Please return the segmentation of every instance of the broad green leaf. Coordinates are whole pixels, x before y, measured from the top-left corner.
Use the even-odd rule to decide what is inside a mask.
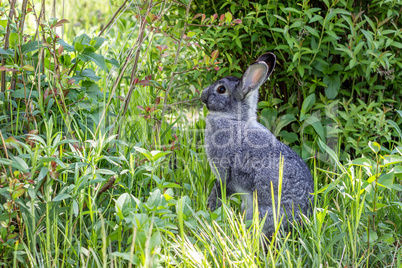
[[[28,65],[25,65],[21,68],[26,71],[31,71],[31,72],[35,71],[35,69],[32,65],[26,64]]]
[[[190,38],[194,36],[195,36],[196,33],[192,31],[191,31],[187,33],[187,37]]]
[[[231,22],[233,17],[231,13],[230,12],[226,12],[225,14],[226,22],[230,23]]]
[[[379,179],[377,184],[381,186],[385,187],[389,189],[392,189],[394,178],[394,173],[392,172],[389,173],[381,175]]]
[[[84,46],[90,46],[91,39],[88,35],[84,33],[79,36],[74,38],[74,46],[77,42],[78,43]]]
[[[116,251],[111,253],[111,256],[115,257],[120,258],[129,262],[135,266],[139,266],[140,264],[140,260],[137,255],[129,253],[130,252],[120,252]],[[107,238],[110,239],[112,238]]]
[[[280,118],[278,123],[275,129],[275,136],[279,136],[278,135],[282,129],[282,128],[295,121],[297,121],[294,115],[292,114],[285,114]]]
[[[371,244],[375,242],[376,240],[377,242],[378,237],[377,233],[374,231],[370,230],[368,235],[367,232],[363,233],[363,240],[365,243],[369,242]]]
[[[352,165],[363,166],[367,167],[371,167],[371,164],[369,160],[365,158],[356,158],[358,159],[354,159],[352,162]]]
[[[6,29],[8,20],[6,19],[1,19],[0,22],[0,26],[3,27],[4,31]]]
[[[41,42],[39,41],[33,41],[29,42],[21,46],[21,50],[22,54],[25,54],[39,49],[40,47]]]
[[[152,154],[147,150],[143,148],[139,147],[132,147],[138,152],[139,152],[144,155],[147,159],[151,161],[152,158]]]
[[[58,194],[52,201],[55,202],[61,201],[71,197],[71,195],[63,193]]]
[[[57,42],[61,45],[62,45],[65,51],[69,52],[73,52],[75,51],[74,46],[67,44],[64,40],[60,39]]]
[[[315,95],[314,93],[310,95],[303,101],[302,107],[302,111],[305,113],[309,112],[310,108],[311,109],[315,102]]]
[[[78,57],[80,59],[86,62],[88,61],[92,61],[100,68],[105,71],[107,71],[107,68],[105,58],[101,55],[88,50],[89,49],[85,49]]]
[[[386,122],[393,126],[399,135],[400,139],[402,139],[402,132],[397,123],[392,120],[388,119],[387,121],[386,119]]]
[[[110,59],[105,57],[105,60],[114,66],[118,68],[120,67],[120,66],[119,62],[115,59]]]
[[[15,48],[18,43],[18,33],[10,33],[9,37],[9,41],[10,47]]]
[[[94,70],[90,69],[86,69],[82,71],[81,74],[83,76],[90,79],[91,80],[96,82],[100,80],[101,78],[95,74]]]
[[[280,132],[278,136],[283,138],[283,140],[290,144],[294,142],[299,140],[299,136],[296,133],[285,131],[284,130]]]
[[[151,151],[152,159],[152,161],[156,161],[157,160],[163,156],[167,155],[171,153],[170,151]]]
[[[319,136],[321,140],[325,140],[324,128],[323,127],[320,120],[315,116],[314,115],[310,116],[304,121],[303,126],[303,130],[306,126],[311,125]]]
[[[5,50],[2,48],[0,48],[0,55],[7,55],[14,56],[14,52],[15,53],[13,49],[9,49]]]
[[[14,200],[23,195],[26,191],[26,189],[22,187],[16,190],[12,193],[12,199],[14,199]]]
[[[368,144],[368,145],[373,152],[377,154],[379,152],[381,148],[380,144],[379,144],[376,142],[371,142],[371,140]]]
[[[338,168],[344,173],[348,173],[345,167],[341,164],[337,155],[333,150],[329,147],[320,139],[318,139],[319,146],[326,152],[328,153],[330,157],[334,160]]]
[[[12,212],[11,215],[8,213],[4,213],[0,214],[0,222],[3,221],[5,221],[9,219],[10,217],[11,219],[14,218],[17,214],[17,212]]]
[[[341,81],[339,76],[335,74],[336,75],[330,75],[332,76],[325,75],[323,81],[327,86],[327,87],[325,90],[326,96],[330,99],[334,99],[337,95],[341,85]]]

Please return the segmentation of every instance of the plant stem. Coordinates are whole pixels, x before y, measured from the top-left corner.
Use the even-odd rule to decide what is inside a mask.
[[[187,21],[190,8],[192,0],[190,0],[187,6],[186,11],[186,16],[185,20],[186,20],[179,40],[178,45],[176,52],[174,64],[176,67],[178,59],[181,47],[181,44],[183,40],[184,34],[186,30],[188,25]],[[162,126],[164,121],[164,117],[166,110],[167,101],[169,93],[171,89],[174,77],[174,75],[173,74],[170,78],[169,84],[164,97],[164,102],[161,115],[161,120],[157,130],[159,130]]]

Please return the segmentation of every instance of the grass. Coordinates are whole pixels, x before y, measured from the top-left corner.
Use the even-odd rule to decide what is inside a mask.
[[[293,225],[291,233],[281,233],[279,226],[281,222],[278,217],[278,233],[269,241],[261,239],[262,224],[257,217],[246,223],[240,209],[240,197],[229,197],[217,211],[211,211],[206,208],[207,199],[215,179],[209,167],[203,147],[203,130],[206,111],[199,102],[173,104],[159,130],[157,116],[145,117],[139,106],[145,107],[154,104],[155,89],[151,86],[138,88],[134,91],[124,120],[119,123],[121,131],[118,139],[114,124],[123,106],[117,98],[112,100],[105,120],[96,132],[101,113],[90,114],[73,106],[70,114],[63,113],[61,108],[51,113],[42,112],[36,128],[41,131],[34,135],[26,136],[24,125],[20,119],[23,102],[15,103],[16,109],[0,111],[0,130],[6,137],[0,140],[9,147],[0,151],[1,172],[0,249],[0,266],[9,267],[258,267],[402,267],[402,235],[401,170],[402,156],[400,139],[392,153],[377,147],[377,143],[371,142],[372,152],[343,162],[338,159],[339,153],[321,142],[321,153],[329,157],[327,163],[312,158],[307,160],[314,178],[316,198],[312,215]],[[103,46],[102,52],[122,56],[135,42],[131,38],[126,45],[123,38],[129,36],[136,24],[126,17],[118,21],[110,30],[108,38],[117,42]],[[98,105],[100,111],[106,107],[111,78],[100,71],[103,99]],[[117,90],[117,95],[125,97],[129,89],[130,77],[125,76]],[[69,19],[74,23],[74,18],[85,18],[86,8],[73,13],[72,6],[68,6]],[[83,29],[87,32],[97,28],[90,15]],[[140,60],[142,70],[150,69],[149,58]],[[102,11],[113,9],[105,2],[98,7]],[[4,94],[2,101],[11,103],[12,97]],[[46,111],[46,103],[39,103],[39,110]],[[67,28],[66,36],[79,30]],[[113,78],[119,70],[114,69],[110,72]],[[150,47],[153,41],[152,37],[146,46]],[[35,183],[24,182],[31,178]],[[17,141],[6,139],[13,136]],[[110,17],[112,12],[103,15]]]

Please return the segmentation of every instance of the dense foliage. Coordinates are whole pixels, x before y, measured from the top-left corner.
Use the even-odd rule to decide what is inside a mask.
[[[272,79],[261,92],[261,121],[306,158],[314,154],[318,147],[314,137],[318,135],[322,140],[337,138],[342,145],[337,150],[344,160],[348,155],[357,156],[367,148],[368,141],[374,139],[390,149],[394,146],[393,141],[399,139],[399,132],[387,128],[385,120],[402,121],[394,111],[401,109],[402,97],[401,75],[402,67],[400,50],[402,46],[402,34],[398,20],[400,16],[400,3],[396,1],[247,1],[240,2],[216,1],[196,1],[198,13],[204,13],[208,17],[216,13],[227,11],[236,16],[242,16],[242,23],[233,29],[213,27],[198,30],[207,51],[218,50],[223,52],[226,64],[217,75],[241,75],[241,70],[265,51],[274,51],[278,58],[278,63]],[[377,121],[369,115],[372,110],[378,117]],[[341,141],[347,141],[354,144],[350,146]],[[327,128],[330,124],[335,128]],[[366,134],[359,139],[361,133]]]
[[[77,8],[75,1],[64,6],[44,1],[12,0],[0,3],[0,54],[1,58],[0,113],[0,267],[22,266],[61,267],[79,266],[204,267],[305,267],[334,266],[400,267],[402,263],[402,115],[401,60],[402,34],[400,16],[402,5],[399,0],[249,1],[119,1],[116,6],[89,0]],[[261,224],[257,217],[251,222],[245,222],[239,208],[240,196],[223,199],[225,205],[214,212],[206,209],[206,200],[215,179],[208,165],[203,147],[204,116],[207,112],[198,99],[200,91],[216,79],[228,75],[240,76],[248,64],[267,51],[275,52],[279,60],[272,77],[260,91],[259,118],[279,139],[288,144],[306,160],[314,177],[316,195],[313,215],[294,225],[293,232],[285,234],[278,232],[262,250],[260,240]]]

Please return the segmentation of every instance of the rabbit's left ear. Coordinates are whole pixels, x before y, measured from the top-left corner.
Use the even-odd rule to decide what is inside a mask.
[[[264,54],[257,59],[257,61],[249,66],[242,78],[242,91],[244,97],[246,95],[250,92],[259,88],[268,78],[274,69],[276,64],[276,57],[273,53],[269,52]]]

